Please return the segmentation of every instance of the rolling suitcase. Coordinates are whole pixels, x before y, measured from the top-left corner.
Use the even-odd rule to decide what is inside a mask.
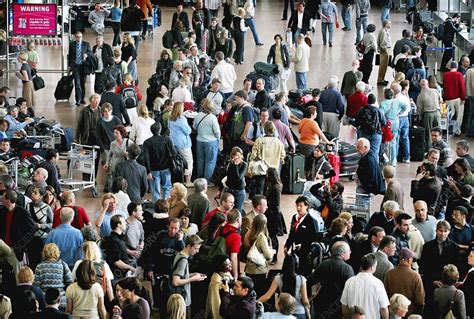
[[[425,139],[424,135],[426,130],[422,127],[412,126],[414,127],[410,127],[409,131],[410,151],[410,159],[413,161],[423,161],[424,157],[425,145]]]
[[[335,172],[336,175],[332,177],[331,177],[329,181],[331,186],[336,182],[340,181],[339,180],[339,177],[341,165],[340,157],[336,154],[333,154],[331,153],[327,155],[328,159],[329,162]]]
[[[281,178],[283,185],[283,193],[288,194],[300,194],[303,192],[304,184],[304,173],[305,157],[300,154],[293,154],[286,156],[285,161],[282,167],[281,172]]]
[[[71,94],[74,87],[73,82],[73,78],[72,74],[67,76],[63,76],[58,83],[54,93],[54,98],[55,96],[56,101],[63,100],[69,100]]]

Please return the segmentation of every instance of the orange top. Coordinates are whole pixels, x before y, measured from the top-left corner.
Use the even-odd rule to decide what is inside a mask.
[[[319,138],[323,133],[316,121],[312,120],[308,118],[305,118],[300,121],[299,126],[299,130],[298,128],[300,135],[299,142],[303,144],[312,145],[319,145]]]

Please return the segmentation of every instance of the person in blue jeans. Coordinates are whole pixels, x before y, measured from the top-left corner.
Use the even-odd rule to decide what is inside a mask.
[[[321,17],[323,45],[327,45],[327,40],[329,40],[329,46],[332,47],[333,45],[333,35],[335,27],[337,20],[337,9],[336,5],[328,0],[324,0],[320,6],[319,11]],[[329,39],[327,39],[327,33],[329,30]]]
[[[357,45],[361,40],[363,36],[367,31],[368,21],[368,13],[371,7],[370,5],[370,1],[368,0],[355,0],[356,25],[356,38],[355,45]]]
[[[197,134],[196,154],[197,168],[196,176],[199,178],[203,177],[210,183],[211,179],[216,163],[220,138],[220,127],[217,118],[213,113],[213,102],[209,99],[205,98],[201,103],[201,112],[197,114],[194,120],[193,127]]]
[[[168,136],[160,136],[161,128],[161,123],[157,122],[150,127],[153,136],[145,141],[143,145],[143,158],[147,173],[147,179],[150,181],[153,203],[162,198],[166,199],[169,197],[172,185],[171,182],[171,171],[172,157],[176,155],[177,152],[170,139]],[[162,188],[163,192],[162,194],[160,188]]]
[[[245,175],[247,171],[247,163],[243,161],[243,152],[241,148],[237,147],[233,147],[230,154],[230,161],[227,167],[226,172],[226,176],[227,178],[224,185],[224,191],[230,193],[234,196],[235,202],[234,208],[238,209],[243,215],[243,204],[245,200],[246,196],[245,185],[246,187],[245,179]]]
[[[255,7],[252,0],[247,0],[243,8],[244,8],[246,13],[245,16],[245,25],[249,27],[251,30],[256,45],[259,46],[263,46],[263,43],[260,42],[259,36],[257,31],[255,22],[254,18],[255,12]]]
[[[342,6],[341,11],[341,15],[344,25],[345,26],[341,29],[345,31],[349,31],[351,30],[352,12],[352,5],[354,4],[354,0],[341,0],[341,4]]]
[[[390,10],[393,4],[393,0],[383,0],[382,5],[382,9],[381,20],[382,22],[385,20],[391,20],[390,17]]]
[[[397,144],[399,145],[398,152],[399,158],[401,157],[403,163],[410,163],[410,151],[409,128],[409,121],[408,116],[401,116],[399,119],[400,122],[399,133],[397,137],[398,139]]]

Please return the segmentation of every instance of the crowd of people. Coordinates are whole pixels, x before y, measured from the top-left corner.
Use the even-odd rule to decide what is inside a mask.
[[[288,20],[287,7],[292,2],[287,37],[276,34],[266,62],[278,70],[276,92],[268,91],[264,77],[246,78],[236,87],[236,65],[243,64],[245,32],[250,28],[256,46],[263,46],[256,26],[255,1],[224,1],[222,27],[217,19],[222,2],[196,0],[190,22],[183,3],[178,3],[166,41],[172,45],[161,52],[145,101],[138,85],[139,42],[145,39],[148,15],[154,12],[149,0],[132,1],[122,10],[118,1],[110,11],[97,2],[88,19],[97,37],[92,49],[78,30],[69,46],[67,64],[74,81],[76,107],[87,103],[79,112],[74,139],[79,144],[99,146],[93,174],[106,173],[99,210],[94,214],[77,205],[74,192],[61,188],[58,151],[50,148],[32,173],[30,185],[22,192],[4,164],[0,164],[0,261],[1,267],[0,318],[150,318],[155,308],[161,318],[413,318],[474,317],[474,247],[473,212],[474,162],[467,139],[456,139],[454,150],[444,137],[474,136],[474,70],[467,55],[457,63],[449,52],[442,56],[442,88],[433,75],[427,76],[426,35],[417,27],[414,35],[404,29],[401,40],[391,42],[390,2],[385,0],[377,39],[375,24],[369,23],[370,2],[366,0],[342,1],[343,30],[350,32],[354,5],[356,34],[355,45],[361,56],[343,76],[341,86],[336,75],[329,76],[326,88],[306,90],[310,61],[311,32],[315,33],[316,21],[320,18],[323,44],[333,48],[333,34],[338,24],[338,7],[329,1],[285,2],[282,20]],[[6,162],[22,149],[18,141],[33,124],[35,99],[32,81],[39,60],[32,45],[18,56],[23,90],[15,105],[9,105],[9,87],[0,88],[0,158]],[[334,137],[353,144],[358,159],[355,179],[359,201],[368,206],[373,196],[384,196],[380,209],[372,207],[368,221],[353,215],[344,204],[344,183],[337,181],[339,167],[332,167],[328,154],[337,152]],[[288,223],[282,210],[282,193],[287,184],[302,182],[285,178],[286,165],[301,156],[305,188],[295,201],[295,212]],[[424,155],[409,188],[413,204],[404,201],[406,187],[397,180],[396,166],[410,164],[413,148]],[[386,87],[379,103],[369,81],[377,51],[380,59],[377,84]],[[445,22],[444,46],[451,45],[460,20],[457,14]],[[105,18],[111,14],[114,37],[111,45],[104,42]],[[95,74],[94,91],[86,102],[85,79],[88,74]],[[312,97],[304,103],[290,101],[289,95],[305,91]],[[410,128],[423,127],[420,140],[410,140]],[[288,77],[294,67],[297,91],[289,90]],[[218,188],[215,209],[208,193],[210,186]],[[392,84],[385,80],[388,67],[395,69]],[[441,128],[442,117],[448,117],[448,127]],[[281,271],[273,269],[283,255]],[[246,201],[252,209],[243,210]],[[282,248],[278,240],[286,237]],[[152,201],[144,200],[150,192]]]

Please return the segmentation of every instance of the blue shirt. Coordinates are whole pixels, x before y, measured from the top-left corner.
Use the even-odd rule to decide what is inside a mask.
[[[6,133],[9,139],[13,138],[13,136],[14,134],[22,129],[23,129],[29,124],[26,122],[21,123],[12,116],[9,114],[3,118],[9,122],[9,127]]]
[[[51,230],[46,239],[44,244],[54,243],[58,246],[61,253],[60,258],[72,269],[76,261],[82,259],[82,251],[83,237],[80,231],[68,224],[61,224],[58,228]]]
[[[170,134],[170,138],[173,144],[177,148],[191,148],[192,143],[191,140],[190,135],[192,131],[187,121],[186,117],[181,116],[175,121],[169,120],[168,123]]]
[[[282,122],[288,126],[289,126],[288,114],[287,113],[285,109],[282,105],[276,103],[268,109],[269,116],[269,120],[273,120],[273,116],[272,114],[275,109],[279,109],[281,113],[281,122]]]
[[[117,210],[116,209],[115,213],[106,212],[104,216],[103,221],[100,227],[100,235],[103,239],[104,238],[110,235],[112,231],[110,223],[111,217],[118,214],[122,216],[126,219],[128,218],[127,213],[126,215],[123,211]],[[96,220],[100,214],[99,210],[97,213],[96,211]]]
[[[121,22],[122,10],[122,9],[114,7],[111,10],[111,21],[114,22]]]
[[[460,245],[470,245],[474,238],[473,227],[468,223],[466,223],[462,229],[460,229],[454,226],[451,230],[449,237],[452,240],[456,243]]]

